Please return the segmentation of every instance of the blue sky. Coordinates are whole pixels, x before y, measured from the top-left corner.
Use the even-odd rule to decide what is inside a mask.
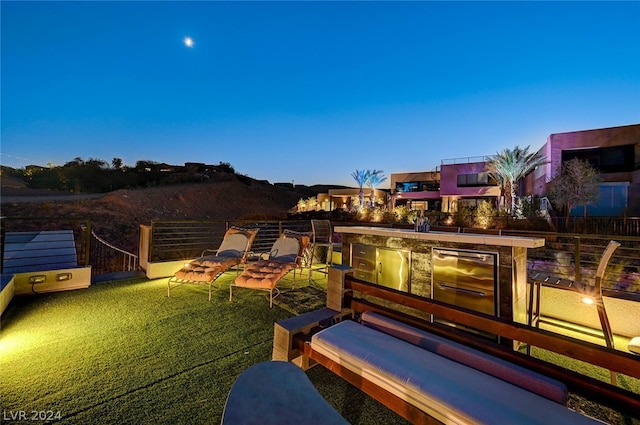
[[[640,123],[640,2],[146,2],[1,2],[1,164],[18,168],[31,164],[63,164],[75,158],[122,159],[129,166],[142,159],[181,165],[185,162],[230,163],[239,173],[276,183],[356,185],[350,174],[357,169],[381,169],[385,173],[433,170],[444,159],[489,155],[517,145],[539,149],[549,134]],[[188,48],[183,42],[185,36],[193,37],[194,45]]]

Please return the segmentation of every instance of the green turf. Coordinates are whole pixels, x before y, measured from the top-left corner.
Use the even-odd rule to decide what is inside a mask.
[[[0,386],[1,408],[5,415],[21,411],[59,411],[63,424],[183,424],[220,423],[227,394],[238,375],[251,365],[271,358],[274,323],[297,313],[317,308],[322,286],[308,286],[306,280],[299,281],[295,291],[287,281],[275,307],[270,310],[265,293],[243,289],[234,290],[233,302],[229,303],[228,283],[214,293],[212,301],[207,303],[207,287],[184,285],[172,291],[171,299],[166,297],[166,279],[153,280],[140,279],[91,285],[88,289],[14,298],[2,317],[0,336]],[[401,418],[319,366],[308,373],[321,390],[344,416],[354,423],[403,423]]]

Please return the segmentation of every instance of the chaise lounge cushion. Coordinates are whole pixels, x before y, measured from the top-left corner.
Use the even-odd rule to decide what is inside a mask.
[[[211,282],[217,278],[221,273],[232,267],[245,262],[246,255],[259,229],[247,229],[232,227],[226,231],[220,247],[216,250],[205,250],[215,252],[215,255],[204,255],[191,261],[181,269],[174,274],[175,279],[188,282]]]
[[[270,260],[259,260],[259,261],[247,267],[243,273],[235,279],[235,286],[260,289],[271,289],[275,287],[280,279],[295,266],[295,263]]]
[[[561,404],[566,405],[569,391],[564,383],[495,357],[452,341],[373,312],[364,312],[361,317],[362,324],[366,326],[383,332],[460,363],[496,377]]]
[[[236,265],[240,261],[235,257],[206,256],[195,259],[174,274],[176,279],[200,282],[208,282],[214,279],[220,272]]]
[[[319,332],[312,337],[311,344],[312,349],[418,408],[442,423],[463,424],[537,424],[546,425],[559,423],[566,424],[595,424],[600,422],[571,410],[566,407],[494,377],[384,333],[350,321],[344,321]]]

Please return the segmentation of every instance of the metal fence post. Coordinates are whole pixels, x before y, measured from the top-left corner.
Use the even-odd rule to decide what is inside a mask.
[[[153,259],[154,247],[154,240],[155,226],[155,222],[153,221],[152,220],[151,225],[149,237],[148,256],[148,262],[152,262],[154,258]]]
[[[580,252],[581,254],[580,246],[581,242],[579,237],[578,236],[573,239],[575,239],[574,246],[574,252],[575,274],[575,280],[576,282],[580,282],[582,281],[581,274],[581,267]]]
[[[83,234],[84,244],[84,266],[90,266],[91,246],[91,238],[92,226],[92,222],[89,218],[86,222],[86,226],[84,230],[84,236]]]

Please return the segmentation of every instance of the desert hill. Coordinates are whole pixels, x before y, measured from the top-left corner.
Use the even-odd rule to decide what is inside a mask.
[[[32,230],[28,227],[38,226],[42,227],[42,223],[14,220],[19,217],[90,218],[94,230],[100,237],[127,251],[136,252],[140,224],[151,224],[151,220],[235,220],[240,219],[261,220],[286,218],[288,211],[295,207],[299,199],[317,195],[317,190],[325,190],[330,186],[299,186],[275,185],[228,173],[223,180],[153,187],[142,189],[119,190],[99,195],[84,196],[38,191],[2,189],[2,216],[9,218],[8,230]]]

